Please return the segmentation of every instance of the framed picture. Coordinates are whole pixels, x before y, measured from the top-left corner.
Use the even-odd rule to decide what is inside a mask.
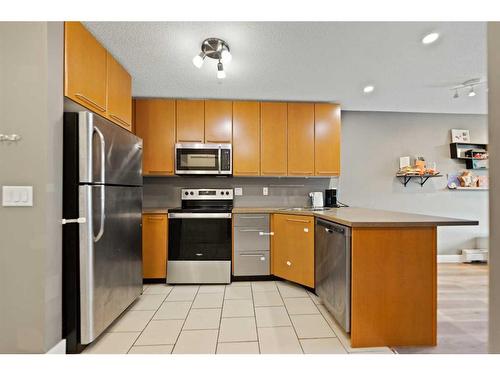
[[[451,141],[454,143],[470,143],[470,135],[469,130],[463,129],[451,129]]]

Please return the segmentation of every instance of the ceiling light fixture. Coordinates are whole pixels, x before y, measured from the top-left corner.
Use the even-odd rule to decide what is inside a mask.
[[[228,64],[232,59],[229,46],[224,40],[217,38],[206,38],[202,43],[201,48],[201,52],[193,58],[193,63],[196,67],[201,68],[203,64],[205,57],[209,57],[218,61],[217,66],[217,78],[222,79],[226,77],[223,64]]]
[[[422,43],[426,45],[431,44],[435,42],[439,39],[439,33],[435,32],[433,32],[426,35],[422,38]]]
[[[224,79],[226,76],[226,74],[224,70],[222,62],[219,62],[217,65],[217,78],[220,79]]]
[[[199,54],[194,57],[192,61],[195,66],[199,69],[202,67],[204,61],[205,55],[203,52],[200,52]]]
[[[475,88],[477,85],[486,84],[486,81],[482,80],[479,78],[475,78],[466,81],[451,88],[449,89],[454,91],[453,99],[458,99],[460,90],[464,90],[468,89],[469,90],[467,94],[467,96],[472,97],[476,96]]]
[[[375,87],[372,85],[368,85],[363,88],[363,92],[366,94],[372,93],[373,92]]]

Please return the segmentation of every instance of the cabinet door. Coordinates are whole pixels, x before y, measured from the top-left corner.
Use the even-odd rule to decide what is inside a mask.
[[[143,265],[143,278],[147,279],[166,278],[167,260],[168,229],[167,220],[167,216],[164,214],[143,214],[142,233],[142,243]]]
[[[258,176],[260,167],[260,107],[259,102],[234,101],[233,105],[233,173],[237,176]]]
[[[316,103],[315,108],[315,175],[320,176],[338,176],[340,173],[340,151],[341,129],[341,114],[339,104],[321,103]]]
[[[143,175],[174,175],[175,118],[175,100],[157,99],[135,99],[135,130],[136,134],[143,139]]]
[[[127,71],[114,59],[112,55],[108,53],[107,68],[107,117],[112,121],[130,131],[132,127],[132,108],[131,85],[131,77]]]
[[[65,22],[64,75],[64,89],[65,95],[76,102],[97,113],[105,115],[106,111],[106,99],[107,95],[106,90],[107,85],[106,81],[107,71],[107,52],[95,38],[85,28],[80,22]]]
[[[181,143],[198,142],[204,142],[204,100],[177,100],[177,107],[176,111],[177,115],[176,128],[177,129],[176,133],[177,135],[176,140]]]
[[[272,246],[273,271],[275,275],[294,282],[314,288],[314,217],[295,215],[275,214],[273,217],[273,228],[274,236]]]
[[[295,176],[308,176],[314,174],[314,104],[310,103],[288,103],[288,175]]]
[[[275,102],[261,102],[261,175],[279,176],[283,176],[287,174],[287,104]]]
[[[231,143],[232,137],[232,101],[212,100],[207,100],[205,103],[205,142],[210,143]]]

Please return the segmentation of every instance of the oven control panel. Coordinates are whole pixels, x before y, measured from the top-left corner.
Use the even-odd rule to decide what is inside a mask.
[[[233,189],[181,189],[181,199],[184,200],[233,200]]]

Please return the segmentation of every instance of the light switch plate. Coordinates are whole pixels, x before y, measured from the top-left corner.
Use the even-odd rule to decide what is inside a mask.
[[[15,207],[13,206],[22,207],[28,207],[33,206],[33,186],[2,186],[2,206],[7,207]]]
[[[240,187],[236,187],[235,186],[234,191],[235,196],[242,196],[243,194],[243,189]]]
[[[263,195],[266,196],[268,195],[268,187],[263,187]]]

